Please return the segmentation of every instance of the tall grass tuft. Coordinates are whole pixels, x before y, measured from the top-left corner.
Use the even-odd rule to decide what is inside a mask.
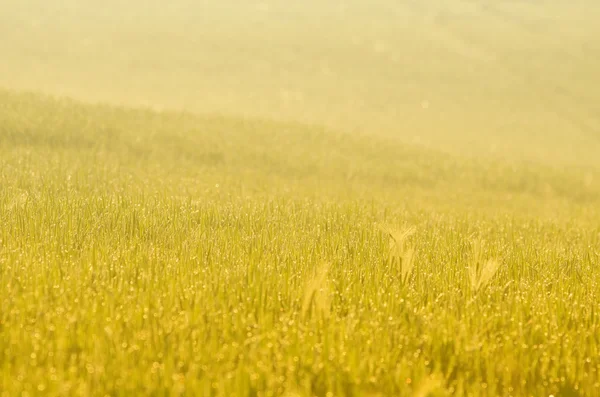
[[[312,277],[307,282],[304,288],[304,296],[302,308],[302,316],[305,318],[310,318],[325,319],[329,317],[330,313],[331,300],[330,299],[330,288],[328,279],[328,275],[330,267],[329,263],[324,263],[317,267]]]
[[[414,266],[414,250],[413,246],[409,244],[408,240],[415,232],[415,227],[407,227],[400,229],[392,229],[386,230],[389,236],[389,246],[388,261],[391,267],[397,269],[400,275],[400,280],[404,285],[408,282]]]
[[[482,240],[477,239],[472,242],[472,251],[468,268],[469,279],[472,290],[476,293],[481,289],[488,285],[500,267],[500,262],[494,258],[484,259],[482,247]]]

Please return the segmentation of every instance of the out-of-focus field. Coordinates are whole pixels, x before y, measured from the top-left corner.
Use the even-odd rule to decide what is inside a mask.
[[[113,396],[148,395],[297,396],[591,396],[600,395],[600,148],[596,66],[600,63],[596,23],[599,7],[594,2],[477,1],[397,2],[268,2],[231,5],[221,2],[126,3],[107,1],[102,7],[74,0],[58,2],[27,1],[1,5],[0,19],[0,103],[0,396]]]
[[[468,155],[524,157],[557,163],[598,164],[600,119],[600,40],[600,3],[593,0],[554,1],[470,0],[431,0],[264,1],[176,0],[169,3],[109,0],[101,3],[77,0],[46,1],[26,0],[3,3],[0,15],[0,85],[113,103],[138,104],[195,111],[309,122],[346,130],[389,135],[413,143]]]

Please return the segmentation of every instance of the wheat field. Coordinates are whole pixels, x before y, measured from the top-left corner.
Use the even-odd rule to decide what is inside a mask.
[[[179,0],[164,8],[150,2],[146,9],[110,1],[104,13],[86,3],[69,0],[53,3],[31,0],[2,6],[0,88],[0,397],[33,396],[589,396],[600,396],[600,167],[596,77],[595,3],[578,0],[566,3],[436,1],[428,7],[419,2],[361,1],[303,5],[273,1],[239,5],[235,12],[218,1],[205,1],[202,14],[193,3]],[[176,28],[189,23],[188,37]]]

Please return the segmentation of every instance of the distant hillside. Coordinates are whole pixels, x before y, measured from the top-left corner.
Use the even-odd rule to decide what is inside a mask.
[[[600,201],[600,173],[584,168],[551,168],[527,163],[466,159],[400,143],[394,139],[335,132],[318,126],[224,117],[201,117],[186,113],[164,112],[99,105],[86,105],[69,100],[0,91],[0,162],[2,179],[14,180],[14,173],[23,175],[24,190],[35,190],[37,183],[65,183],[61,178],[80,177],[95,189],[110,185],[126,189],[136,186],[143,191],[153,192],[162,189],[177,195],[198,195],[220,183],[220,191],[230,195],[284,192],[300,197],[314,195],[336,199],[350,197],[424,206],[431,205],[455,208],[488,209],[521,213],[546,210],[551,214],[557,208],[591,208]]]
[[[600,68],[599,25],[600,3],[588,0],[550,2],[486,1],[394,1],[390,0],[329,2],[268,0],[257,2],[196,1],[180,0],[167,3],[107,1],[101,4],[71,0],[56,2],[31,0],[5,3],[0,14],[0,85],[117,104],[188,110],[204,114],[220,114],[325,125],[334,129],[389,137],[429,148],[476,157],[533,161],[557,166],[565,164],[600,167],[600,86],[597,72]]]

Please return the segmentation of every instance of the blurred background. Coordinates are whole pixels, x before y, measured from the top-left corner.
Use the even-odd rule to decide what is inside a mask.
[[[552,0],[381,0],[281,1],[188,0],[152,1],[21,0],[2,3],[0,17],[0,87],[69,96],[81,100],[253,118],[316,124],[340,131],[382,135],[410,144],[467,156],[530,161],[555,166],[600,167],[600,2],[589,0],[556,1]]]

